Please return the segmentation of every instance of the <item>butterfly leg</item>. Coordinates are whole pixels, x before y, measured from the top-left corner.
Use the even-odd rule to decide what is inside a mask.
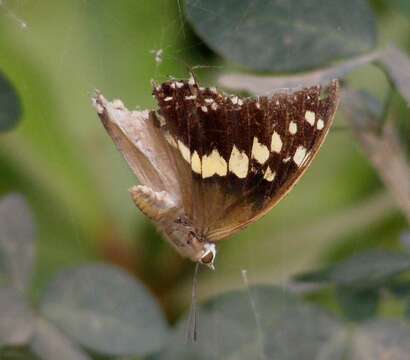
[[[137,207],[147,216],[152,219],[156,221],[160,220],[165,214],[176,209],[176,205],[170,195],[165,191],[157,192],[153,190],[149,187],[142,185],[134,186],[129,190],[132,198]]]

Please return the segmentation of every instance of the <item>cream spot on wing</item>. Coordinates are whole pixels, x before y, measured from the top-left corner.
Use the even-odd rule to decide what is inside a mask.
[[[210,104],[211,104],[215,101],[211,98],[206,98],[204,99],[205,103]]]
[[[322,130],[324,127],[324,121],[322,119],[318,119],[317,124],[316,126],[318,130]]]
[[[184,85],[182,82],[176,81],[175,83],[177,88],[182,88]]]
[[[229,163],[229,171],[233,173],[239,178],[244,178],[247,176],[249,164],[249,159],[245,152],[244,151],[240,152],[236,146],[234,145],[230,156]]]
[[[218,107],[217,102],[216,104],[215,102],[211,104],[211,109],[215,111],[219,108]]]
[[[243,100],[239,98],[238,101],[238,105],[242,106],[243,104]]]
[[[289,162],[291,158],[292,157],[287,157],[283,159],[282,162],[285,163]]]
[[[208,110],[206,106],[201,106],[201,110],[204,112],[208,112]]]
[[[179,147],[178,146],[175,140],[171,135],[169,132],[165,132],[164,135],[165,138],[168,143],[175,148]]]
[[[305,120],[312,126],[314,125],[315,121],[315,113],[311,111],[309,111],[309,110],[305,112]]]
[[[257,137],[254,137],[253,141],[252,152],[252,158],[253,158],[262,165],[263,164],[268,160],[270,154],[269,151],[268,147],[260,143]]]
[[[271,151],[273,152],[280,153],[283,144],[280,136],[275,130],[272,135],[271,144]]]
[[[297,124],[295,122],[291,121],[289,125],[289,130],[290,134],[294,135],[295,133],[296,135],[297,129]]]
[[[209,89],[212,93],[217,94],[218,93],[216,88],[214,87],[210,87]]]
[[[305,159],[306,153],[306,148],[302,147],[304,146],[299,146],[296,150],[296,151],[293,157],[293,161],[295,162],[298,167],[302,164],[304,159]]]
[[[270,169],[269,165],[265,171],[264,176],[263,178],[268,181],[271,182],[273,181],[276,175],[276,172],[272,172],[271,167]]]
[[[170,85],[171,88],[175,89],[176,87],[175,82],[172,82]]]
[[[195,80],[192,74],[191,75],[188,81],[188,84],[193,86],[194,84],[195,86]]]
[[[169,96],[170,97],[165,97],[164,100],[166,102],[172,101],[173,97]]]
[[[239,99],[238,96],[232,96],[234,97],[230,98],[233,105],[234,103],[234,105],[238,104]]]
[[[190,163],[190,157],[191,157],[189,148],[179,140],[178,141],[178,147],[180,151],[183,158],[189,163]]]
[[[211,154],[202,156],[202,178],[206,178],[211,177],[216,174],[220,176],[225,176],[227,173],[227,163],[223,157],[219,153],[217,149],[214,149]]]
[[[260,109],[260,104],[261,103],[257,102],[256,101],[255,106],[257,109]]]
[[[197,152],[198,151],[194,151],[191,158],[191,167],[193,171],[199,174],[201,174],[201,160]]]
[[[195,100],[196,99],[196,95],[188,95],[190,96],[185,96],[185,100]]]

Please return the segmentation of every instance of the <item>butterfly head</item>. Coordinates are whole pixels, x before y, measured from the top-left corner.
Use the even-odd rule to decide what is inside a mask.
[[[188,234],[186,243],[184,247],[179,249],[180,253],[184,252],[186,257],[188,257],[195,262],[205,265],[214,271],[214,262],[216,255],[216,247],[214,243],[210,242],[204,237],[199,235],[194,231],[190,230]]]
[[[189,218],[185,214],[180,214],[175,218],[172,216],[165,216],[157,223],[168,240],[182,256],[190,259],[195,262],[205,265],[213,270],[215,265],[213,265],[216,255],[216,247],[214,243],[209,241],[202,233],[195,228]]]
[[[200,263],[205,265],[209,267],[209,268],[213,270],[215,269],[213,263],[215,259],[216,255],[216,248],[214,243],[206,242],[205,241],[203,248],[203,254],[199,260]]]

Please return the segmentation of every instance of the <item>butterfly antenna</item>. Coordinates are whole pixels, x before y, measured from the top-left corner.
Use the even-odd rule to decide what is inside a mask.
[[[186,340],[187,343],[195,343],[197,340],[197,321],[198,317],[197,304],[197,288],[198,276],[200,264],[196,262],[194,273],[192,286],[191,303],[187,327]]]

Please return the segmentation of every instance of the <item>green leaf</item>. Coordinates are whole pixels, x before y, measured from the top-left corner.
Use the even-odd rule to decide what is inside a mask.
[[[317,283],[329,282],[329,278],[332,267],[325,267],[325,268],[317,270],[307,272],[299,274],[293,277],[293,280],[298,282]]]
[[[405,279],[405,280],[400,279],[398,280],[389,282],[386,286],[386,290],[387,288],[391,294],[401,299],[410,297],[410,281]]]
[[[303,359],[341,359],[344,349],[345,333],[339,321],[318,308],[304,303],[280,288],[265,286],[256,286],[248,289],[226,293],[209,301],[198,309],[198,337],[196,343],[187,345],[185,341],[186,329],[186,321],[181,321],[170,340],[167,348],[155,358],[162,360],[181,359],[227,359],[231,360],[266,359],[284,360]]]
[[[407,0],[386,0],[387,3],[394,8],[395,8],[400,11],[407,15],[410,15],[410,2]]]
[[[405,253],[377,250],[370,250],[351,257],[346,260],[328,267],[318,270],[301,274],[294,277],[295,281],[305,282],[334,284],[338,286],[349,288],[360,288],[367,289],[375,286],[384,285],[387,280],[403,272],[410,270],[410,255]]]
[[[247,1],[225,0],[186,0],[186,13],[188,20],[201,38],[214,50],[225,58],[254,70],[279,72],[288,71],[298,71],[321,66],[338,59],[352,56],[372,50],[376,43],[376,29],[375,18],[366,0],[350,0],[338,1],[318,0],[313,2],[309,0],[257,0]]]
[[[377,312],[380,299],[380,295],[378,289],[360,289],[344,287],[337,287],[336,291],[337,299],[346,317],[351,320],[360,321],[370,318],[375,316]]]
[[[112,355],[143,355],[160,349],[164,342],[167,334],[167,327],[162,313],[157,303],[150,293],[138,282],[122,270],[111,266],[100,264],[93,264],[67,270],[61,273],[50,283],[45,292],[41,304],[41,311],[45,317],[55,324],[68,335],[86,347],[96,352]]]
[[[33,270],[35,255],[35,245],[34,241],[35,235],[35,228],[31,212],[26,202],[22,196],[18,194],[12,194],[0,199],[0,241],[1,267],[6,277],[13,286],[23,292],[29,286]]]
[[[21,105],[19,97],[11,83],[3,76],[5,75],[0,74],[0,133],[5,131],[10,130],[16,126],[21,117],[22,113]]]
[[[394,276],[410,269],[410,256],[406,254],[398,252],[392,252],[377,250],[372,250],[361,254],[354,256],[339,264],[335,265],[329,276],[329,281],[338,285],[354,287],[369,287],[381,285]]]
[[[22,295],[19,291],[12,288],[0,287],[0,348],[5,345],[10,346],[14,346],[27,344],[33,334],[34,320],[32,312]]]
[[[410,351],[410,327],[403,322],[390,320],[375,320],[359,327],[354,334],[352,341],[351,353],[348,359],[353,360],[371,360],[380,359],[403,360],[408,360]]]
[[[44,319],[38,318],[36,324],[34,335],[30,346],[33,352],[43,360],[91,360],[89,356],[82,350],[78,346],[73,343],[55,327]]]

